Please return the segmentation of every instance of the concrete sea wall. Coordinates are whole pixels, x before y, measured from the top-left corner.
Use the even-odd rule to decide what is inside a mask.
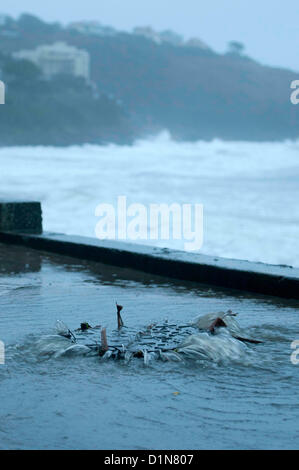
[[[17,244],[40,250],[67,255],[82,259],[91,260],[111,265],[129,268],[167,277],[201,283],[209,285],[258,293],[268,295],[288,298],[299,299],[299,269],[286,266],[271,265],[204,255],[196,253],[179,251],[123,242],[60,234],[42,233],[42,219],[40,202],[14,202],[0,201],[0,242],[10,244]]]

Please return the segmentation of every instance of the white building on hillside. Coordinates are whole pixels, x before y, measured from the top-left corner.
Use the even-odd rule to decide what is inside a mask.
[[[154,29],[148,26],[149,27],[136,27],[133,31],[133,35],[139,35],[151,40],[157,44],[170,44],[173,46],[191,47],[200,49],[205,50],[211,50],[211,48],[206,44],[198,38],[192,38],[185,42],[183,37],[175,32],[170,30],[167,30],[160,32],[155,31]]]
[[[34,62],[42,71],[45,77],[49,78],[58,74],[67,74],[84,78],[89,82],[90,70],[90,58],[88,52],[69,45],[63,42],[57,42],[51,45],[42,45],[33,50],[22,50],[13,54],[14,57],[18,59],[25,59]]]
[[[182,45],[183,43],[183,38],[178,34],[170,30],[168,30],[160,32],[155,31],[154,29],[149,26],[145,26],[147,27],[138,27],[134,28],[133,33],[133,34],[142,36],[155,42],[156,44],[167,43],[174,45]]]
[[[159,33],[159,36],[162,42],[164,42],[177,46],[183,45],[183,41],[184,41],[182,36],[170,30],[166,30]]]
[[[116,34],[116,30],[114,28],[107,26],[102,25],[100,22],[96,21],[82,21],[78,22],[73,22],[68,25],[67,29],[75,31],[82,34],[88,35],[109,36],[113,36]]]
[[[210,48],[208,45],[198,38],[192,38],[186,42],[184,46],[197,48],[208,50],[210,50]]]
[[[142,36],[150,40],[151,40],[157,44],[161,44],[163,42],[162,41],[158,32],[154,31],[151,27],[147,26],[149,27],[138,27],[134,28],[133,33],[133,34],[137,35]]]

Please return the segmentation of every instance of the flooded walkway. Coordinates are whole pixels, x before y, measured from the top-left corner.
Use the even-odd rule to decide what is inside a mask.
[[[291,342],[299,338],[299,302],[218,289],[191,283],[156,277],[138,272],[36,251],[28,249],[0,244],[0,340],[5,343],[6,363],[0,366],[0,449],[7,449],[170,449],[181,448],[186,449],[299,448],[298,407],[299,366],[291,363]],[[244,354],[237,359],[175,362],[152,361],[147,367],[138,358],[127,364],[120,361],[102,361],[97,357],[46,357],[38,355],[34,346],[42,335],[53,334],[56,320],[61,319],[72,329],[76,329],[84,321],[107,328],[108,338],[117,338],[115,301],[125,306],[122,315],[127,331],[143,330],[149,323],[160,323],[167,319],[170,324],[179,325],[186,324],[197,315],[231,309],[239,313],[238,321],[251,335],[263,340],[263,344],[244,346]]]

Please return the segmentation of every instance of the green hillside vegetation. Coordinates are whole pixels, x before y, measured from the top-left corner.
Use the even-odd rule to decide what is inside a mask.
[[[129,121],[120,105],[113,99],[104,94],[95,95],[94,91],[86,85],[84,80],[76,77],[58,75],[50,80],[45,80],[42,76],[40,70],[31,62],[24,60],[14,60],[2,55],[0,59],[0,65],[6,86],[6,104],[0,107],[0,145],[62,145],[79,144],[83,142],[98,143],[103,143],[111,141],[119,143],[130,143],[133,136]]]

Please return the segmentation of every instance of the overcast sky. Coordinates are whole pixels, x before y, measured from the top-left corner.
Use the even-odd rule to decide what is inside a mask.
[[[2,12],[15,17],[24,12],[28,12],[36,15],[47,21],[59,21],[64,24],[76,20],[96,20],[124,31],[131,31],[133,27],[138,26],[150,25],[157,30],[171,29],[183,35],[186,39],[195,36],[199,37],[217,51],[222,52],[226,50],[227,42],[231,40],[237,40],[243,42],[246,47],[247,54],[265,64],[287,67],[299,71],[298,47],[299,43],[299,0],[85,0],[81,1],[67,0],[52,0],[46,3],[39,0],[11,0],[1,7]]]

